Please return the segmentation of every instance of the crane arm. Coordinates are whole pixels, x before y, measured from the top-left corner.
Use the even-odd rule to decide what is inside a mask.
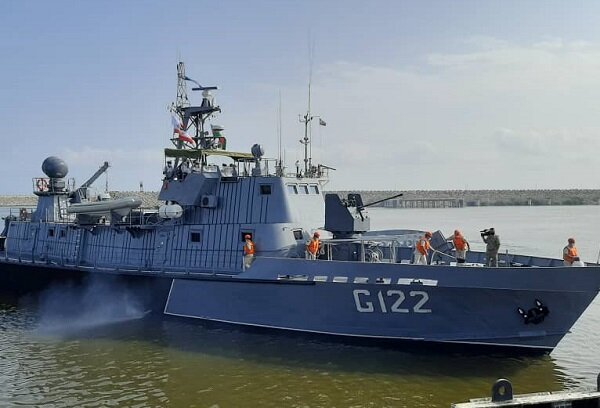
[[[101,175],[107,171],[110,166],[108,162],[104,162],[104,163],[88,180],[81,185],[78,189],[85,189],[91,186]]]

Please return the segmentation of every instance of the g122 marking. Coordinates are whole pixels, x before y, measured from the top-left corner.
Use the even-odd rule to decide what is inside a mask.
[[[432,310],[424,307],[429,300],[429,296],[427,292],[423,291],[412,291],[408,292],[410,298],[418,298],[417,302],[413,304],[412,309],[401,307],[407,299],[405,293],[400,290],[377,291],[377,294],[372,296],[370,291],[365,289],[354,289],[353,295],[357,312],[365,313],[389,313],[416,313],[423,314],[432,313]],[[389,306],[390,301],[394,302]],[[388,303],[385,299],[389,299]]]

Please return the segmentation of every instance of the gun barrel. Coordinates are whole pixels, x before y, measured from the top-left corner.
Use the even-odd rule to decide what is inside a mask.
[[[379,200],[363,205],[362,208],[364,208],[378,204],[382,202],[389,201],[387,200],[393,199],[404,195],[401,193],[390,197],[389,197]]]

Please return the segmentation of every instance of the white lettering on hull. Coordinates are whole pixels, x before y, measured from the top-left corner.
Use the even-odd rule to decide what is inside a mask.
[[[388,309],[390,313],[414,313],[425,314],[432,313],[431,309],[425,307],[429,300],[429,294],[424,291],[409,291],[409,298],[416,300],[411,309],[404,307],[400,307],[406,302],[407,298],[404,292],[400,290],[388,290],[387,292],[379,291],[372,296],[371,291],[364,289],[354,289],[353,294],[356,310],[361,313],[388,313]]]

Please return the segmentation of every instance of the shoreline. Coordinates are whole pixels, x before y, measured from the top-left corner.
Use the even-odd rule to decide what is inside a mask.
[[[348,193],[355,192],[361,194],[365,204],[403,193],[401,200],[413,201],[424,200],[461,200],[461,207],[494,206],[554,206],[577,205],[600,205],[600,189],[582,189],[562,190],[556,189],[554,190],[425,190],[399,191],[391,190],[385,191],[381,190],[375,191],[324,191],[324,193],[336,193],[342,197],[346,197]],[[113,198],[136,197],[142,199],[142,207],[147,208],[159,207],[158,192],[120,191],[109,192]],[[0,195],[0,207],[4,208],[17,207],[35,207],[37,203],[37,196],[33,195]],[[395,207],[394,202],[383,202],[376,207]]]

